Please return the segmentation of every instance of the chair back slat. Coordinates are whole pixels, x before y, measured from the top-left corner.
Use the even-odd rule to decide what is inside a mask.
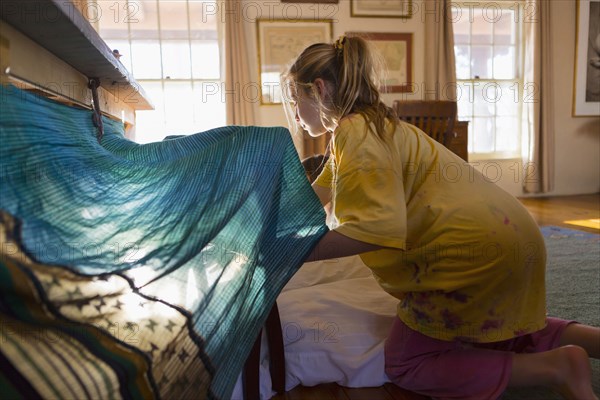
[[[393,107],[400,119],[416,126],[437,141],[448,146],[453,136],[454,129],[454,125],[457,115],[457,103],[452,101],[428,101],[424,100],[414,101],[403,101],[397,100],[393,102]]]

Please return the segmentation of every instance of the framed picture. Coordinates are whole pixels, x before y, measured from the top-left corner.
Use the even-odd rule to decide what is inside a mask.
[[[384,60],[387,71],[381,84],[382,92],[387,93],[393,93],[410,92],[413,90],[412,67],[412,33],[392,33],[358,32],[348,32],[346,36],[360,36],[374,44],[374,46],[381,54]]]
[[[574,87],[573,116],[600,116],[600,0],[578,0],[577,5],[577,20],[576,41]]]
[[[261,92],[261,104],[278,104],[282,102],[282,94],[280,77],[296,58],[305,48],[314,43],[323,42],[332,43],[332,20],[259,20],[257,22],[258,55]]]
[[[371,18],[375,17],[388,18],[410,18],[412,15],[412,0],[351,0],[351,17],[367,17]]]
[[[281,0],[282,3],[304,3],[323,4],[335,4],[339,3],[339,0]]]

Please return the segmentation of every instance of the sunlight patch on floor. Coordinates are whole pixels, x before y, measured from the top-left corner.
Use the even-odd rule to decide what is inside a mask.
[[[590,228],[596,229],[600,230],[600,219],[587,219],[583,220],[574,220],[564,221],[564,223]]]

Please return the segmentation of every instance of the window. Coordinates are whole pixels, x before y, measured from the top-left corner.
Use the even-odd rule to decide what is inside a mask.
[[[520,156],[521,140],[521,101],[523,90],[522,43],[521,14],[523,10],[520,1],[511,2],[464,2],[454,3],[452,8],[456,64],[459,119],[469,120],[469,153],[475,158],[508,158]]]
[[[96,0],[96,9],[99,34],[112,49],[117,49],[121,55],[120,60],[145,90],[155,106],[155,111],[137,111],[136,116],[136,141],[142,143],[162,140],[165,136],[173,134],[190,134],[225,125],[225,103],[221,95],[223,77],[221,48],[222,26],[218,17],[216,0]]]

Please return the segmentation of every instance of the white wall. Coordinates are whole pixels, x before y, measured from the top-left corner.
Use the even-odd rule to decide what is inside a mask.
[[[576,4],[575,0],[552,0],[552,28],[553,26],[554,91],[555,155],[555,189],[546,195],[558,195],[596,193],[600,191],[600,117],[577,118],[571,117],[575,48]],[[340,0],[338,4],[316,4],[282,3],[278,0],[244,0],[246,27],[248,32],[247,42],[251,49],[257,49],[256,18],[270,19],[295,18],[311,19],[328,17],[334,20],[333,29],[334,39],[348,31],[413,33],[413,57],[412,61],[413,81],[418,85],[424,81],[424,49],[426,45],[424,37],[424,15],[421,0],[413,0],[416,12],[411,19],[389,18],[354,18],[350,16],[350,0]],[[497,177],[497,184],[515,196],[522,196],[520,169],[519,160],[477,160],[478,168],[491,178]],[[261,105],[255,102],[258,125],[267,126],[288,125],[281,105]],[[252,55],[250,68],[253,76],[258,77],[258,62],[256,55]],[[383,97],[389,104],[396,97],[410,98],[404,94],[388,94]],[[416,93],[415,98],[420,98],[422,93]],[[300,138],[295,138],[298,145]]]
[[[572,108],[576,33],[576,2],[572,0],[553,0],[552,5],[553,48],[554,70],[554,95],[555,151],[556,155],[555,166],[555,190],[551,193],[559,195],[587,193],[596,193],[600,191],[600,117],[572,117],[571,112]]]

